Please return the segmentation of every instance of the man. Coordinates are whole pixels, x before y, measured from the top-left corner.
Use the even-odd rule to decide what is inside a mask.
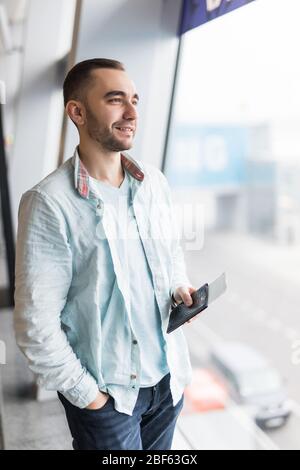
[[[195,291],[186,275],[183,254],[176,233],[169,186],[162,172],[152,165],[134,159],[124,151],[132,147],[138,119],[137,107],[139,98],[135,86],[119,61],[105,59],[93,59],[78,63],[68,73],[64,83],[64,99],[66,112],[77,128],[79,135],[79,144],[71,158],[22,196],[19,209],[14,323],[18,344],[28,359],[30,367],[37,375],[38,383],[50,390],[56,390],[65,410],[75,449],[170,449],[177,418],[183,404],[183,392],[191,377],[191,367],[186,343],[181,328],[170,334],[166,334],[172,296],[174,301],[192,304],[191,293]],[[171,237],[161,233],[172,226]]]

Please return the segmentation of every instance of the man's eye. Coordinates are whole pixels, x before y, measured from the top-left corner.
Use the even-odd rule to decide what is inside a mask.
[[[109,100],[111,102],[118,102],[122,101],[121,98],[114,98]],[[135,101],[133,104],[137,106],[138,105],[138,101]]]

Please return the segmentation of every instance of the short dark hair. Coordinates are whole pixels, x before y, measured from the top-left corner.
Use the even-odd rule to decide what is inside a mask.
[[[64,106],[66,106],[67,102],[72,99],[83,99],[85,88],[90,84],[92,79],[91,75],[91,71],[100,68],[105,68],[114,69],[118,70],[125,71],[124,65],[120,62],[116,60],[103,58],[95,58],[82,61],[78,63],[70,69],[66,76],[63,84],[63,88]]]

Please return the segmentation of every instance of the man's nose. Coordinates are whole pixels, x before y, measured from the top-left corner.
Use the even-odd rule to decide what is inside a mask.
[[[128,103],[124,112],[124,117],[128,118],[135,119],[138,117],[138,113],[136,107],[130,103]]]

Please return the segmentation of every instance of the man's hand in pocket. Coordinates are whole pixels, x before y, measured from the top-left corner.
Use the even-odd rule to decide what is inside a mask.
[[[93,410],[101,409],[106,403],[109,399],[109,394],[98,391],[100,392],[98,394],[94,401],[89,404],[86,408],[86,409]]]

